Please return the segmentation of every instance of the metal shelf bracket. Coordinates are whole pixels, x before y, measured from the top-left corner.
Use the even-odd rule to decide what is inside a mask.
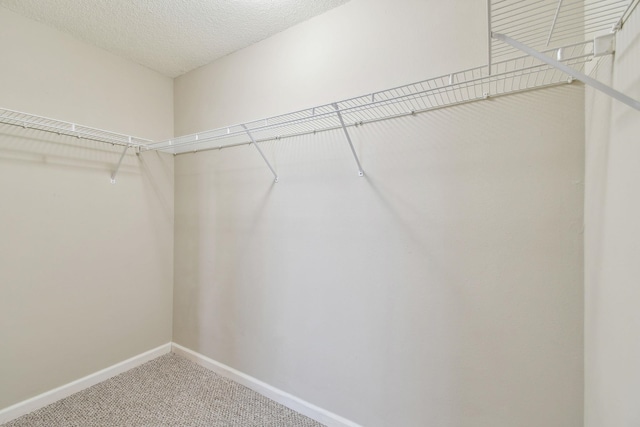
[[[256,142],[253,136],[249,130],[246,125],[243,124],[241,125],[249,137],[253,146],[257,149],[259,153],[271,171],[274,176],[274,182],[278,182],[279,178],[274,169],[266,157],[261,149]]]
[[[120,157],[115,169],[112,173],[111,176],[111,181],[110,179],[111,184],[115,184],[116,182],[116,177],[127,151],[130,147],[130,145],[126,145],[128,146],[125,146]],[[129,137],[129,142],[131,142],[131,137]]]
[[[362,168],[354,147],[347,129],[345,124],[340,110],[337,103],[333,103],[332,105],[336,111],[339,120],[342,128],[344,132],[357,165],[358,169],[358,175],[363,178],[364,172]]]
[[[538,59],[543,62],[596,89],[639,111],[640,111],[640,102],[583,73],[575,70],[568,66],[530,47],[503,34],[493,32],[492,35],[493,38],[508,44],[517,49],[529,55]]]

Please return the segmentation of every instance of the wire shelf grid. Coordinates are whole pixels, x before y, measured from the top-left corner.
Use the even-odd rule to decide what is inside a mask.
[[[0,109],[0,123],[128,147],[137,147],[139,151],[154,150],[177,154],[248,144],[252,141],[265,141],[338,129],[343,126],[350,127],[479,100],[553,85],[572,80],[569,74],[533,56],[524,55],[508,44],[492,38],[489,47],[489,65],[468,69],[415,83],[277,116],[156,142],[98,129],[6,109]],[[580,72],[594,56],[593,36],[619,27],[638,4],[640,0],[488,0],[490,32],[505,34]]]
[[[133,147],[142,147],[151,142],[150,140],[140,138],[72,123],[44,117],[7,109],[0,108],[0,123],[10,125],[22,127],[26,129],[30,129],[63,135],[115,145]]]
[[[530,56],[521,56],[493,64],[493,71],[490,75],[486,66],[478,67],[371,94],[268,118],[183,136],[141,147],[142,150],[155,150],[178,154],[249,144],[250,138],[247,131],[259,142],[338,129],[342,128],[337,111],[341,114],[346,126],[353,127],[372,122],[419,113],[440,108],[567,82],[571,80],[568,75]],[[545,53],[578,70],[583,69],[585,63],[593,59],[593,41],[587,41],[545,51]]]
[[[489,20],[490,32],[505,34],[538,51],[587,40],[610,33],[620,26],[623,20],[638,0],[489,0]],[[491,38],[490,45],[490,62],[500,61],[521,55],[521,52],[508,45]]]

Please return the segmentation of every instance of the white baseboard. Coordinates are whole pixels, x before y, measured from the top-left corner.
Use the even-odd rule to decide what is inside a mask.
[[[158,357],[171,351],[171,342],[138,355],[89,375],[54,389],[8,407],[4,409],[0,410],[0,424],[5,423],[34,411],[92,386]]]
[[[218,374],[243,385],[293,410],[330,427],[361,427],[360,425],[285,392],[237,370],[178,344],[172,342],[172,352],[180,355]]]
[[[360,425],[278,389],[257,379],[187,348],[175,343],[168,343],[161,346],[69,383],[21,402],[0,410],[0,424],[3,424],[41,408],[143,364],[169,352],[173,352],[195,362],[204,367],[245,386],[293,410],[330,427],[361,427]]]

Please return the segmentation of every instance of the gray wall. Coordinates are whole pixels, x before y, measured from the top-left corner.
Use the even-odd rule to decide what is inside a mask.
[[[334,132],[261,144],[282,178],[276,185],[256,151],[248,146],[176,157],[174,341],[329,410],[367,426],[581,426],[583,417],[583,335],[582,252],[584,132],[583,87],[577,84],[476,103],[354,129],[352,135],[367,176],[360,179],[342,133]],[[477,65],[485,61],[486,29],[477,17],[484,13],[484,1],[354,1],[175,80],[175,129],[181,134],[305,107]]]
[[[638,190],[640,179],[640,112],[590,89],[586,93],[586,145],[585,240],[585,420],[586,427],[606,427],[611,426],[630,427],[640,425],[640,338],[640,261],[640,194]],[[640,101],[640,9],[637,8],[618,36],[615,60],[607,57],[594,73],[596,77],[635,99]]]
[[[173,254],[173,158],[152,153],[126,156],[115,186],[108,180],[122,150],[106,145],[2,125],[0,136],[0,409],[77,379],[171,341]],[[0,8],[0,106],[148,138],[167,138],[173,134],[172,80]]]

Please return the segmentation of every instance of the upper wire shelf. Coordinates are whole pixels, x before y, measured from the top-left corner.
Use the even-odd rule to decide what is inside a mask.
[[[122,146],[131,147],[141,147],[151,142],[150,140],[140,138],[72,123],[44,117],[7,109],[0,108],[0,123],[57,134]]]
[[[487,0],[489,33],[502,41],[490,37],[488,65],[452,73],[422,81],[345,100],[268,118],[201,132],[157,142],[6,109],[0,109],[0,123],[123,146],[136,147],[138,151],[154,150],[178,154],[214,149],[321,132],[360,125],[503,95],[569,82],[575,77],[585,81],[586,76],[581,73],[594,56],[612,52],[594,51],[594,37],[618,30],[640,2],[640,0]],[[619,99],[627,97],[609,88],[600,89]],[[629,104],[639,109],[637,101],[631,100]],[[529,54],[522,57],[521,49]]]
[[[347,126],[359,126],[367,123],[414,114],[426,111],[512,93],[572,81],[568,75],[530,56],[521,56],[493,64],[493,71],[490,75],[486,66],[478,67],[367,95],[282,115],[183,136],[141,147],[141,150],[156,150],[177,154],[207,150],[251,143],[249,132],[257,142],[326,131],[342,128],[338,110]],[[585,63],[593,59],[593,41],[587,41],[545,51],[549,55],[553,56],[576,69],[583,69]]]
[[[489,0],[489,22],[490,32],[505,34],[538,51],[587,40],[613,32],[619,28],[623,20],[637,4],[637,0]],[[519,50],[492,38],[489,45],[490,53],[490,62],[500,61],[521,55]]]

